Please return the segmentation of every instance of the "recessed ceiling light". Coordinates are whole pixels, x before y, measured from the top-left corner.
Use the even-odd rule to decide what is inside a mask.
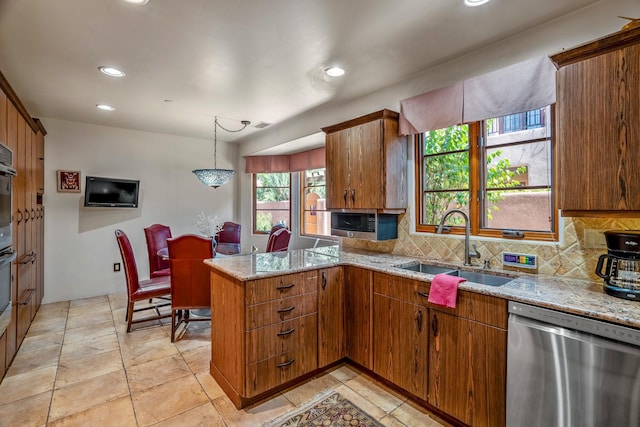
[[[123,0],[126,1],[128,3],[139,5],[144,5],[148,3],[148,0]]]
[[[107,111],[114,111],[115,109],[115,108],[109,105],[105,104],[96,104],[96,108],[100,110]]]
[[[97,68],[100,70],[99,71],[106,75],[113,77],[124,77],[126,74],[122,71],[114,67],[106,66],[101,66]]]
[[[329,67],[324,70],[327,75],[333,77],[337,77],[341,76],[345,74],[345,70],[342,68],[335,66],[331,67]]]
[[[487,3],[491,0],[464,0],[464,2],[465,6],[472,7],[479,6]]]

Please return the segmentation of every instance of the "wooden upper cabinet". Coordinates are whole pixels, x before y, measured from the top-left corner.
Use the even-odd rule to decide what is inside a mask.
[[[326,137],[327,209],[375,209],[381,211],[403,211],[407,204],[407,191],[406,172],[407,150],[406,137],[398,135],[398,114],[386,109],[339,124],[323,128]]]
[[[559,206],[565,216],[620,213],[640,210],[640,148],[640,28],[621,32],[551,56],[558,69],[557,76],[557,112],[558,184]]]
[[[0,141],[3,145],[8,146],[7,135],[8,130],[7,129],[7,98],[3,91],[0,90]]]

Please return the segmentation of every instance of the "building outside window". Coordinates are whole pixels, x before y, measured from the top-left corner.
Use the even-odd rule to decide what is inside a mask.
[[[325,168],[302,171],[301,174],[301,235],[312,236],[330,236],[331,232],[330,227],[330,212],[326,210],[326,181]]]
[[[416,230],[434,232],[446,210],[453,208],[461,209],[469,215],[473,235],[500,237],[505,229],[522,231],[526,239],[543,240],[557,240],[557,215],[553,200],[553,170],[552,107],[544,108],[426,132],[417,136],[418,150],[416,169],[420,174],[421,187],[417,195],[420,214]],[[455,215],[450,217],[448,225],[462,225],[461,217]]]
[[[253,232],[257,234],[268,234],[272,227],[278,223],[290,228],[291,220],[291,190],[290,181],[291,177],[290,173],[257,173],[253,175],[254,216]]]

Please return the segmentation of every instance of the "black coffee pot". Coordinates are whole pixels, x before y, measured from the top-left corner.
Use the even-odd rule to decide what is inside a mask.
[[[640,230],[629,230],[619,231],[613,230],[604,232],[608,249],[608,253],[600,256],[597,264],[595,273],[605,281],[604,289],[607,294],[621,298],[632,300],[640,300]]]

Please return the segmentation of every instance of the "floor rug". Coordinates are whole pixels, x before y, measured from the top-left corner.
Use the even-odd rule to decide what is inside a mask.
[[[343,426],[366,427],[382,427],[382,425],[372,417],[348,400],[335,391],[321,398],[302,408],[298,408],[294,414],[286,414],[278,419],[269,424],[269,426],[278,427],[300,427],[323,426]]]

